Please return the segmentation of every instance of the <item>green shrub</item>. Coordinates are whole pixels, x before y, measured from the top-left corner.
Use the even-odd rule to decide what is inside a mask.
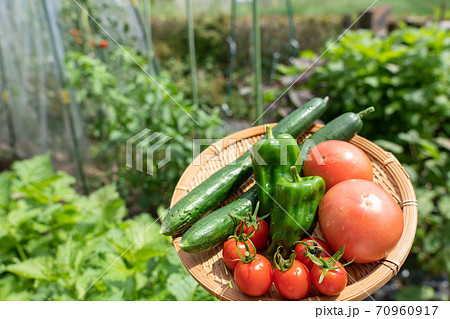
[[[226,39],[230,34],[231,17],[226,15],[210,16],[203,14],[194,18],[197,65],[202,68],[210,62],[222,70],[226,70],[229,62],[229,46]],[[178,17],[161,19],[156,17],[152,21],[152,33],[156,53],[163,63],[172,58],[177,58],[187,62],[188,52],[188,44],[186,20]],[[342,28],[342,19],[340,15],[309,16],[295,15],[294,19],[296,40],[300,43],[300,48],[319,51],[326,40],[337,34]],[[268,73],[272,59],[272,53],[277,52],[281,55],[282,61],[286,61],[291,55],[291,48],[289,42],[289,21],[287,15],[261,16],[261,37],[262,53],[265,73]],[[252,21],[250,17],[237,17],[236,24],[237,61],[240,67],[250,67],[250,35],[252,27]]]
[[[156,210],[168,205],[172,193],[176,183],[184,170],[192,160],[192,138],[221,138],[221,121],[218,108],[210,109],[204,106],[200,107],[190,104],[166,73],[153,77],[165,90],[167,95],[121,48],[110,52],[107,64],[94,56],[73,52],[68,53],[67,68],[71,85],[76,88],[75,98],[81,106],[85,130],[92,143],[93,157],[95,164],[103,171],[109,182],[115,181],[122,196],[128,199],[129,207],[136,207],[136,211],[143,210],[150,211],[156,217]],[[125,146],[127,140],[146,128],[166,135],[172,138],[166,146],[171,146],[171,162],[158,170],[156,160],[153,168],[155,173],[151,176],[125,166]],[[146,67],[146,60],[127,47],[127,50],[141,66]],[[164,158],[165,148],[161,148],[154,156]]]
[[[76,300],[81,296],[80,300],[213,300],[212,296],[200,287],[184,268],[170,243],[169,238],[159,235],[159,224],[147,213],[122,221],[128,212],[113,185],[100,188],[88,196],[79,196],[71,186],[76,179],[62,172],[54,172],[48,154],[14,163],[12,171],[6,171],[0,174],[0,300]]]
[[[450,124],[448,120],[450,116],[450,32],[431,27],[419,29],[415,28],[401,28],[384,37],[376,37],[369,31],[349,32],[325,54],[326,64],[315,71],[308,85],[322,96],[328,95],[330,99],[329,108],[323,117],[327,121],[346,111],[359,111],[371,105],[375,105],[376,111],[365,120],[361,135],[377,143],[385,149],[394,153],[406,168],[414,185],[419,204],[419,216],[418,227],[412,253],[421,268],[432,273],[445,272],[450,275],[450,264],[448,260],[450,245],[450,155]]]

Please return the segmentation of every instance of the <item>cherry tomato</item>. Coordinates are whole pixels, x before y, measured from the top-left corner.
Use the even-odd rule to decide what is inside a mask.
[[[328,270],[325,275],[321,283],[319,283],[320,277],[324,269],[314,264],[311,270],[311,279],[314,286],[319,292],[325,295],[331,296],[336,295],[343,291],[347,284],[347,273],[344,267],[338,269],[332,270]],[[334,267],[342,266],[340,262],[335,262]],[[324,257],[325,260],[328,261],[332,258],[329,257]]]
[[[269,235],[269,227],[266,221],[262,219],[260,219],[256,222],[258,227],[254,232],[254,233],[250,239],[255,246],[255,248],[259,250],[260,249],[264,248],[266,246]],[[245,234],[249,234],[254,230],[254,226],[246,227],[247,226],[241,224],[241,228],[243,225],[243,231]]]
[[[309,250],[309,252],[318,258],[323,257],[331,257],[331,251],[326,243],[320,239],[316,238],[306,238],[301,241],[313,246],[313,250]],[[296,254],[296,260],[302,262],[310,271],[314,263],[305,255],[306,251],[306,246],[302,244],[297,244],[294,250]]]
[[[237,265],[234,271],[234,278],[239,289],[244,293],[250,296],[260,296],[267,292],[272,284],[273,278],[273,272],[272,267],[269,261],[263,256],[259,254],[256,254],[255,259],[248,263],[246,263],[241,260]]]
[[[98,46],[97,45],[96,41],[94,40],[91,41],[91,46],[94,47]]]
[[[404,222],[402,212],[396,201],[382,188],[374,182],[362,180],[349,180],[340,183],[331,188],[324,196],[319,206],[318,217],[320,228],[327,243],[332,250],[336,251],[345,244],[345,251],[343,256],[347,261],[355,258],[354,262],[359,263],[373,262],[386,256],[398,243],[402,235]]]
[[[108,47],[108,43],[107,41],[102,39],[102,40],[99,41],[99,46],[102,48],[106,48]]]
[[[281,295],[290,300],[299,300],[305,297],[309,292],[311,288],[311,281],[310,272],[306,266],[302,263],[297,260],[294,260],[292,266],[287,270],[283,272],[282,270],[275,268],[273,276],[273,280],[277,289]]]
[[[236,240],[235,238],[231,238],[224,243],[223,252],[223,259],[225,264],[229,269],[234,270],[237,264],[239,263],[240,259],[236,246]],[[246,249],[244,242],[239,241],[237,245],[240,253],[243,257],[245,255]],[[255,251],[253,247],[249,241],[247,239],[247,243],[251,255],[255,254]]]
[[[326,190],[328,190],[333,186],[340,182],[351,179],[362,179],[372,181],[373,177],[373,169],[371,161],[363,151],[353,144],[343,141],[331,140],[323,142],[312,148],[304,163],[303,170],[305,176],[321,176],[324,180],[326,184]]]

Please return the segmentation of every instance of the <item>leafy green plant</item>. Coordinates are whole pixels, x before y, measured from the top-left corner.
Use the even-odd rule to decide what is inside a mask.
[[[121,48],[111,51],[107,64],[96,57],[76,52],[69,52],[67,62],[68,73],[72,86],[77,88],[75,97],[81,106],[87,134],[93,143],[95,163],[104,171],[109,182],[115,181],[120,192],[137,211],[143,209],[151,212],[156,217],[156,210],[170,202],[170,196],[182,172],[192,160],[192,139],[197,138],[213,139],[222,137],[221,130],[222,121],[219,115],[220,109],[203,106],[190,105],[190,101],[178,89],[166,72],[152,78],[142,70],[146,65],[146,59],[127,47],[126,49],[135,60],[134,62]],[[155,164],[153,177],[125,166],[125,146],[127,140],[146,128],[166,135],[172,138],[166,146],[170,146],[172,154],[170,163],[158,170]],[[161,148],[154,156],[164,158],[165,149]],[[164,87],[165,92],[158,86]]]
[[[144,213],[134,218],[123,220],[127,215],[127,211],[114,186],[110,185],[99,189],[88,196],[81,196],[70,186],[76,182],[73,177],[62,172],[54,172],[48,154],[14,163],[12,171],[6,171],[0,174],[0,300],[73,300],[77,299],[84,300],[213,300],[212,296],[201,288],[183,267],[171,246],[168,238],[159,235],[159,224],[148,214]]]

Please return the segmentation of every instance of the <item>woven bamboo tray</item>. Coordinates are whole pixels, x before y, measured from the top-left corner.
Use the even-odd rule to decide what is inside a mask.
[[[374,181],[384,188],[398,203],[402,209],[404,217],[404,230],[400,241],[395,249],[385,258],[379,261],[365,264],[352,264],[346,268],[348,273],[348,285],[339,295],[331,296],[320,295],[313,287],[309,295],[303,300],[361,300],[368,297],[382,286],[391,278],[396,275],[407,257],[412,246],[416,230],[418,209],[415,194],[408,175],[404,169],[393,155],[371,142],[359,136],[355,136],[350,142],[365,151],[372,162],[374,171]],[[211,145],[194,160],[185,171],[179,181],[172,197],[171,206],[215,172],[236,159],[246,151],[264,135],[264,126],[257,126],[234,133]],[[273,284],[267,293],[260,297],[250,297],[244,294],[238,289],[233,277],[233,272],[227,270],[222,260],[222,245],[201,253],[186,253],[179,248],[181,236],[173,237],[173,244],[182,262],[191,275],[208,291],[220,300],[283,300],[282,296],[277,292]],[[242,194],[252,186],[252,177],[236,191],[227,198],[220,206],[227,204]],[[299,143],[322,126],[315,125],[297,139]],[[313,235],[323,239],[320,229],[317,225]]]

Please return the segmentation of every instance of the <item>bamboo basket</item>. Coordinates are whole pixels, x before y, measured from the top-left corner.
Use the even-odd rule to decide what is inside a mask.
[[[404,230],[401,238],[396,248],[383,259],[376,262],[361,264],[352,264],[346,268],[348,275],[348,285],[338,296],[323,296],[313,288],[305,300],[361,300],[368,297],[382,286],[391,278],[396,275],[407,257],[412,246],[416,230],[418,209],[415,194],[408,175],[405,170],[394,156],[373,143],[359,136],[354,136],[350,142],[366,152],[372,162],[374,171],[374,181],[386,190],[398,203],[402,209],[404,217]],[[179,257],[188,271],[203,287],[217,298],[223,300],[284,300],[273,284],[267,293],[260,297],[251,297],[244,294],[238,289],[233,277],[233,271],[227,270],[222,258],[222,245],[200,253],[187,253],[181,250],[179,246],[181,236],[175,236],[173,240],[173,244]],[[211,145],[196,158],[187,168],[178,182],[172,197],[171,206],[219,169],[233,161],[254,145],[264,134],[264,126],[262,125],[237,132]],[[250,177],[241,187],[219,205],[222,206],[237,198],[252,186]],[[321,125],[315,125],[297,139],[299,143],[321,127]],[[318,225],[312,236],[323,238]]]

